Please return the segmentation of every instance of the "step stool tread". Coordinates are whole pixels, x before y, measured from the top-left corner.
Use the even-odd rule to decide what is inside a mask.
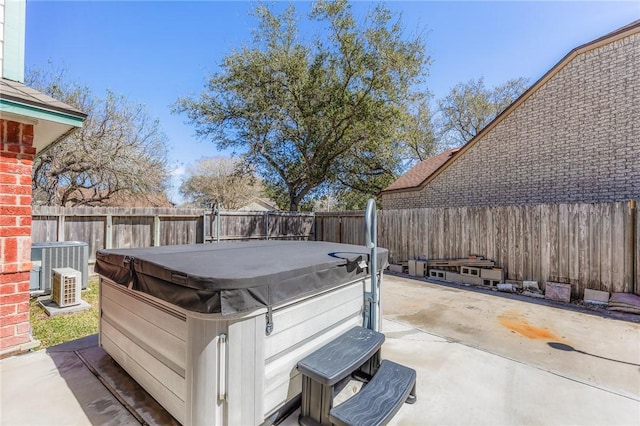
[[[384,334],[358,326],[353,328],[325,345],[298,362],[297,368],[301,373],[322,384],[333,385],[349,375],[373,356],[381,347],[385,339]]]
[[[330,410],[330,418],[332,423],[336,425],[355,425],[370,426],[387,424],[405,402],[414,387],[416,379],[416,372],[412,369],[388,360],[383,360],[378,370],[369,383],[362,388],[356,395],[340,405]]]

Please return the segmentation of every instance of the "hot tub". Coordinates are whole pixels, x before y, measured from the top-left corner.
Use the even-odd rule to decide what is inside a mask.
[[[364,294],[370,291],[369,251],[366,247],[322,242],[261,241],[254,242],[169,246],[152,248],[101,250],[97,253],[95,271],[100,274],[100,345],[181,424],[255,425],[278,418],[294,405],[301,390],[301,380],[296,369],[297,362],[308,354],[352,327],[367,321],[369,307],[364,304]],[[377,258],[379,283],[389,252],[379,248]]]

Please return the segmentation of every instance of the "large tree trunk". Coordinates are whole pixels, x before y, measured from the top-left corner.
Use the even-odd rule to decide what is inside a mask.
[[[312,188],[308,185],[305,185],[302,190],[300,190],[297,194],[297,195],[291,192],[289,193],[290,203],[289,211],[293,212],[297,212],[298,210],[299,204],[302,199],[309,193]]]

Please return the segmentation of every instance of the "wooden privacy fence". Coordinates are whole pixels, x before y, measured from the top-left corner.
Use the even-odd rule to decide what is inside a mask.
[[[205,241],[218,241],[261,239],[299,239],[323,241],[362,245],[365,241],[364,224],[364,211],[299,213],[283,212],[219,211],[219,220],[215,212],[205,212],[204,228]]]
[[[349,244],[364,245],[365,237],[364,212],[360,211],[350,211],[346,212],[319,212],[315,213],[315,232],[316,240]]]
[[[314,240],[314,213],[268,212],[244,211],[205,211],[204,216],[204,240],[208,242],[239,240],[266,239],[309,240]]]
[[[177,244],[191,244],[203,241],[203,209],[142,208],[62,207],[34,206],[32,212],[32,242],[61,241],[80,241],[87,242],[89,247],[89,258],[93,260],[96,250],[104,248],[121,248],[144,247]]]
[[[191,208],[142,208],[62,207],[34,206],[32,212],[32,242],[61,241],[82,241],[88,243],[91,263],[97,250],[104,248],[131,248],[222,241],[265,239],[318,240],[356,244],[364,244],[364,212],[306,213],[240,211],[221,211],[217,214],[210,210]]]
[[[552,281],[572,284],[573,295],[582,295],[585,288],[614,292],[639,292],[640,270],[640,227],[633,201],[596,204],[571,204],[417,209],[380,211],[378,218],[378,244],[390,250],[391,263],[413,259],[441,259],[466,257],[472,254],[482,255],[495,261],[496,265],[505,269],[507,279],[524,280]]]
[[[485,256],[506,270],[507,279],[549,281],[571,283],[575,295],[581,295],[585,287],[613,292],[640,292],[640,223],[634,201],[596,204],[572,204],[392,210],[378,211],[378,245],[390,249],[390,262],[397,263],[411,259],[451,259],[476,254]],[[221,211],[218,217],[212,212],[201,209],[147,208],[100,208],[88,207],[68,208],[35,206],[33,210],[32,237],[33,242],[78,240],[88,242],[91,259],[98,249],[198,243],[208,241],[219,241],[262,239],[299,239],[364,244],[364,212],[306,213]]]
[[[88,243],[91,262],[97,249],[106,248],[129,248],[200,243],[207,241],[218,241],[265,239],[314,239],[314,215],[283,212],[262,212],[222,211],[217,215],[208,210],[193,208],[138,208],[62,207],[34,206],[32,213],[32,242],[59,241],[82,241]]]

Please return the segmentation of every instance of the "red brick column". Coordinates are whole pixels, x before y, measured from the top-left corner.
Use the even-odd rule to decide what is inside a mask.
[[[31,247],[31,204],[32,192],[31,185],[32,165],[36,150],[33,146],[34,128],[33,124],[26,124],[0,119],[0,253],[1,257],[0,270],[0,356],[24,351],[34,346],[30,336],[29,305],[29,284],[31,265],[30,255]]]

